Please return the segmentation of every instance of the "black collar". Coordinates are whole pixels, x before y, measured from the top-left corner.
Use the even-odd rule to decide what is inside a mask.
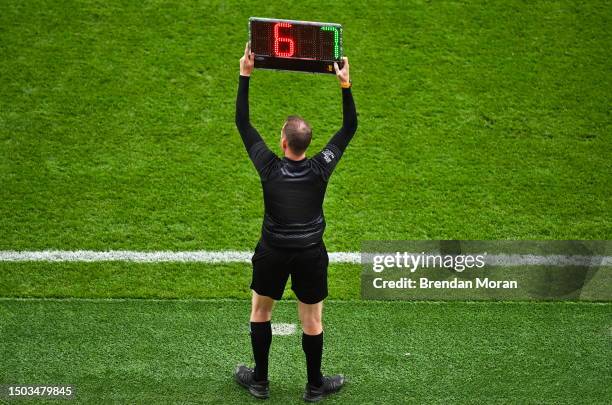
[[[295,164],[300,164],[304,163],[307,159],[307,157],[302,158],[304,159],[298,160],[294,160],[289,158],[285,156],[283,160],[284,160],[290,163]]]

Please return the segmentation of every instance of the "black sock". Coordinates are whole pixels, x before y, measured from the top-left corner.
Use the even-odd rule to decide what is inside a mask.
[[[323,331],[318,335],[308,335],[303,332],[302,339],[302,347],[306,357],[308,383],[313,386],[319,387],[323,384],[321,369],[323,346]]]
[[[264,381],[268,379],[268,361],[269,351],[272,339],[271,321],[265,322],[250,322],[250,330],[251,340],[255,363],[255,381]]]

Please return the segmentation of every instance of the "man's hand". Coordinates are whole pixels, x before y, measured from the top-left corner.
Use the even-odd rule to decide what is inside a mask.
[[[338,65],[335,61],[334,63],[334,67],[336,74],[336,75],[341,83],[346,83],[350,82],[349,69],[349,65],[348,58],[346,57],[342,57],[344,63],[342,69],[339,69]]]
[[[250,76],[254,68],[254,53],[251,52],[249,42],[247,42],[245,48],[244,54],[240,60],[240,76]],[[348,75],[348,70],[347,73]]]

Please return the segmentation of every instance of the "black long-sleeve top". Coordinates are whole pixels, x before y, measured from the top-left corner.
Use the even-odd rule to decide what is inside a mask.
[[[262,229],[262,240],[270,245],[283,248],[305,248],[321,243],[325,227],[325,221],[323,211],[323,202],[329,178],[357,129],[357,113],[350,88],[342,88],[343,124],[322,150],[311,158],[305,158],[297,162],[285,157],[281,159],[268,148],[258,132],[250,123],[248,95],[249,77],[240,76],[236,104],[236,125],[246,149],[261,178],[264,198],[265,211]]]

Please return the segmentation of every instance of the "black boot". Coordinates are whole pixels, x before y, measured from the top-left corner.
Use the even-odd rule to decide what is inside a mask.
[[[339,391],[344,384],[345,380],[344,375],[335,375],[331,376],[322,376],[323,384],[319,387],[312,386],[311,384],[306,384],[305,390],[304,394],[303,399],[308,402],[317,402],[323,399],[328,395]]]
[[[248,390],[250,394],[257,398],[261,399],[265,399],[269,398],[269,380],[261,381],[255,381],[254,374],[255,376],[254,370],[240,363],[235,370],[234,375],[236,382]]]

